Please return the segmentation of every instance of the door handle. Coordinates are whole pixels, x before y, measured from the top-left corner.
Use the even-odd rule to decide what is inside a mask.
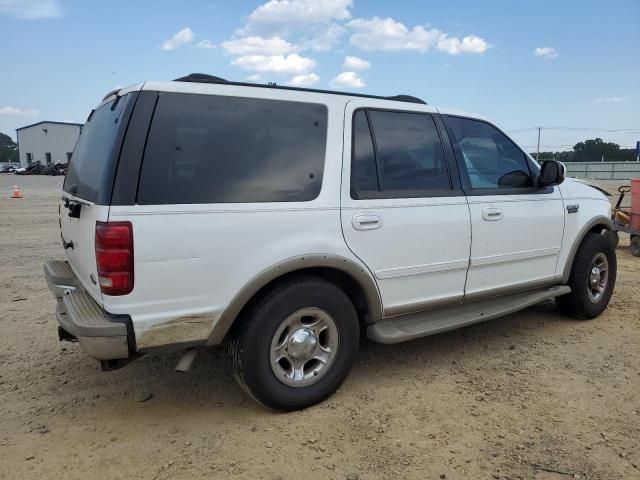
[[[354,229],[359,230],[372,230],[380,228],[382,225],[382,215],[375,213],[370,213],[366,214],[362,213],[353,216],[352,221],[352,225]]]
[[[482,218],[486,221],[497,221],[503,219],[503,213],[502,209],[494,207],[485,207],[482,211]]]

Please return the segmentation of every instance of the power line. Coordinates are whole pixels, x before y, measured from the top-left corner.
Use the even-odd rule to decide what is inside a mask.
[[[617,133],[640,133],[640,129],[634,128],[633,127],[629,128],[609,129],[588,127],[571,127],[549,126],[541,126],[539,127],[528,127],[511,130],[508,130],[507,133],[514,133],[540,129],[547,130],[572,131],[585,131],[594,132]]]

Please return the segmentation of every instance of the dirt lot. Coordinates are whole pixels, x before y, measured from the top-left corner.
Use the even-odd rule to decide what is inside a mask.
[[[221,351],[202,353],[190,374],[182,375],[172,371],[178,355],[146,356],[123,369],[106,374],[75,345],[57,342],[53,300],[42,276],[43,260],[62,257],[56,206],[61,178],[0,176],[0,478],[90,478],[157,479],[180,478],[341,479],[396,479],[524,478],[529,479],[640,479],[640,260],[630,255],[626,236],[618,249],[619,272],[617,287],[609,309],[596,321],[579,322],[557,315],[551,301],[506,318],[392,347],[365,342],[353,371],[341,389],[328,402],[301,412],[281,415],[257,406],[238,388],[226,370]],[[10,201],[10,186],[19,181],[25,198]]]

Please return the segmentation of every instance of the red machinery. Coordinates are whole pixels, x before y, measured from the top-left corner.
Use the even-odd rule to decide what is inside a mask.
[[[622,232],[629,233],[631,238],[630,248],[632,255],[640,257],[640,179],[631,179],[630,186],[623,186],[619,187],[620,196],[612,213],[612,221],[615,232]],[[631,206],[629,210],[621,207],[622,202],[626,193],[631,193]],[[613,242],[617,244],[617,235],[614,234],[615,238]]]

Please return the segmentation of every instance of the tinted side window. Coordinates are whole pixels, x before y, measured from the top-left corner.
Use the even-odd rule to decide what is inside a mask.
[[[186,94],[161,94],[153,117],[142,165],[137,203],[144,204],[227,203],[308,201],[317,197],[321,188],[324,165],[327,124],[327,109],[324,105],[273,100]]]
[[[353,129],[353,148],[351,178],[351,195],[354,199],[377,198],[404,198],[428,196],[435,191],[450,191],[452,187],[441,141],[433,118],[427,114],[373,110],[358,110],[355,115]],[[375,140],[372,142],[371,131]]]
[[[374,149],[366,113],[364,110],[358,110],[354,118],[353,129],[353,151],[351,167],[351,198],[356,199],[371,198],[373,194],[377,193],[379,188],[378,179]]]
[[[509,139],[493,126],[481,121],[458,117],[449,117],[449,124],[459,144],[471,187],[475,189],[518,188],[532,187],[533,183],[525,154]]]
[[[431,116],[425,114],[382,111],[370,111],[370,119],[375,138],[376,152],[382,191],[406,193],[415,192],[417,197],[426,190],[450,190],[451,186],[443,149],[435,124]]]

